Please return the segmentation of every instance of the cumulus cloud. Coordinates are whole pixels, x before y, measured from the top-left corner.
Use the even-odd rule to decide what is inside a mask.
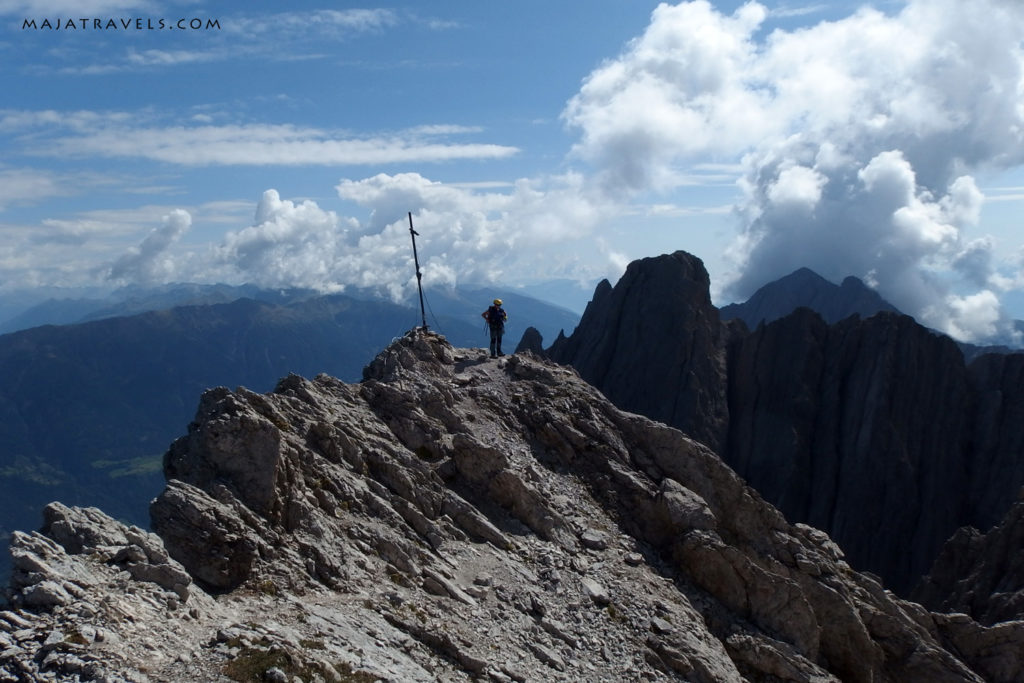
[[[681,168],[700,160],[743,159],[742,200],[737,207],[741,231],[728,252],[737,269],[726,292],[740,300],[765,283],[805,265],[836,281],[850,274],[864,278],[901,309],[962,339],[992,338],[1007,330],[995,292],[1017,280],[999,273],[1007,266],[994,262],[991,242],[968,239],[977,224],[984,199],[972,176],[980,170],[999,170],[1024,163],[1024,50],[1024,4],[1003,0],[910,0],[892,15],[864,7],[847,18],[793,31],[767,29],[770,12],[754,1],[726,17],[704,0],[657,7],[648,28],[618,57],[593,72],[564,110],[565,121],[582,132],[574,153],[595,167],[605,187],[626,193],[677,186]]]
[[[161,226],[152,230],[148,236],[137,246],[131,248],[113,263],[107,275],[108,280],[145,284],[160,283],[172,278],[176,272],[176,265],[167,250],[191,228],[192,219],[188,212],[180,209],[175,209],[165,216]]]
[[[238,231],[229,232],[217,252],[219,260],[230,264],[254,282],[268,286],[322,286],[330,283],[342,237],[342,225],[336,213],[322,209],[314,202],[309,200],[299,203],[281,199],[277,190],[266,190],[258,204],[253,225]]]
[[[973,294],[965,296],[948,295],[943,306],[931,305],[922,311],[922,318],[931,326],[945,330],[953,337],[969,342],[984,342],[997,338],[1016,344],[1020,343],[1020,332],[1007,331],[1007,327],[1011,324],[1002,311],[996,294],[986,289]]]
[[[580,264],[572,254],[551,247],[570,242],[587,233],[603,219],[601,202],[587,197],[581,177],[569,175],[541,182],[522,180],[508,188],[445,185],[415,173],[382,174],[358,180],[344,179],[336,186],[339,197],[366,210],[364,218],[344,217],[309,200],[298,203],[281,198],[276,190],[267,190],[259,202],[252,226],[228,234],[217,250],[217,261],[234,269],[239,278],[269,286],[303,286],[334,292],[348,287],[373,288],[401,300],[415,284],[407,214],[413,213],[424,284],[450,287],[460,282],[495,282],[512,273],[521,278],[568,274]]]
[[[763,6],[748,3],[732,16],[722,16],[706,1],[675,5],[659,4],[645,33],[631,43],[625,55],[592,72],[562,113],[565,121],[582,132],[582,139],[574,148],[574,154],[598,166],[607,192],[670,188],[678,184],[678,162],[688,159],[734,155],[767,135],[778,133],[778,122],[761,115],[768,95],[750,81],[745,68],[755,60],[755,47],[749,38],[766,15]]]

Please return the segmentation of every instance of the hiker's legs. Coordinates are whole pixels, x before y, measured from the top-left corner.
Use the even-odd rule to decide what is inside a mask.
[[[500,338],[497,331],[494,327],[490,327],[490,354],[492,358],[497,356],[498,351],[500,348]]]

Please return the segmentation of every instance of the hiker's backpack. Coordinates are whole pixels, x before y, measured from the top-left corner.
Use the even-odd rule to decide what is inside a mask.
[[[492,305],[488,308],[487,315],[487,322],[491,325],[500,325],[504,323],[505,317],[504,311],[500,307]]]

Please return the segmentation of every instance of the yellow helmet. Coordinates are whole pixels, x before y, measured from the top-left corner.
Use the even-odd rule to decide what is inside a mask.
[[[494,304],[499,306],[503,303],[501,299],[497,299],[496,297],[493,302]]]

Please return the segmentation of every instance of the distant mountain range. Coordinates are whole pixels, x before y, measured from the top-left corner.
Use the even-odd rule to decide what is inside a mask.
[[[903,313],[859,279],[852,276],[846,277],[840,285],[832,283],[808,268],[801,268],[786,276],[761,287],[745,302],[726,305],[719,309],[721,320],[741,319],[752,331],[762,323],[768,323],[786,316],[798,308],[804,307],[813,310],[827,323],[833,324],[854,315],[866,318],[880,312]],[[985,353],[1002,353],[1013,352],[1020,349],[1009,344],[979,345],[955,340],[968,362]],[[1013,323],[1017,332],[1024,332],[1024,321],[1018,320]]]
[[[828,323],[835,323],[852,315],[867,317],[882,311],[898,312],[896,308],[856,277],[848,277],[838,286],[827,280],[808,268],[803,268],[765,285],[755,292],[746,302],[727,305],[719,308],[721,319],[726,320],[737,318],[743,320],[750,329],[754,329],[762,322],[771,322],[788,315],[798,308],[805,307],[814,310]]]
[[[113,290],[48,288],[37,290],[19,290],[0,294],[0,334],[46,325],[63,325],[129,315],[181,306],[227,303],[243,298],[284,305],[320,296],[317,291],[302,288],[266,289],[251,285],[173,283],[154,287],[128,286]],[[428,306],[439,305],[438,314],[462,310],[460,306],[486,308],[492,298],[499,297],[513,305],[521,302],[528,307],[529,324],[547,326],[549,317],[545,314],[536,317],[532,302],[543,301],[550,310],[564,309],[570,316],[556,316],[551,322],[556,325],[573,324],[588,302],[592,291],[577,281],[559,279],[525,286],[508,287],[475,285],[463,285],[457,288],[430,288],[426,289]],[[371,301],[383,300],[378,291],[349,288],[344,293],[353,298]],[[418,302],[411,298],[408,305],[418,307]],[[516,320],[520,315],[513,315],[513,327]],[[455,301],[455,308],[445,303]]]
[[[285,290],[268,290],[252,285],[173,283],[152,287],[128,286],[108,292],[93,289],[73,290],[42,290],[50,295],[36,301],[31,292],[22,293],[18,292],[3,297],[5,305],[0,306],[0,334],[7,333],[44,325],[62,325],[123,316],[187,305],[208,305],[231,302],[241,298],[247,298],[274,303],[286,303],[316,296],[312,290],[291,289]],[[32,302],[26,306],[15,306],[14,302],[20,298]]]
[[[0,504],[0,538],[16,528],[37,528],[41,507],[53,500],[101,507],[115,516],[141,526],[148,525],[147,505],[162,485],[159,460],[170,442],[185,431],[204,389],[220,385],[266,391],[290,373],[311,377],[323,372],[350,381],[360,380],[363,367],[385,346],[421,321],[420,310],[375,299],[341,295],[317,296],[301,291],[277,292],[244,288],[178,286],[172,290],[141,292],[111,309],[109,301],[68,302],[67,312],[101,319],[69,325],[49,324],[0,336]],[[480,314],[500,291],[477,289],[429,293],[428,325],[460,347],[486,347],[487,337]],[[540,326],[552,333],[573,328],[579,318],[569,311],[523,296],[505,293],[510,348],[528,326]],[[118,316],[116,312],[157,305],[184,298],[209,302]],[[254,295],[221,303],[211,303],[241,293]],[[57,310],[52,303],[37,307],[36,313]]]

